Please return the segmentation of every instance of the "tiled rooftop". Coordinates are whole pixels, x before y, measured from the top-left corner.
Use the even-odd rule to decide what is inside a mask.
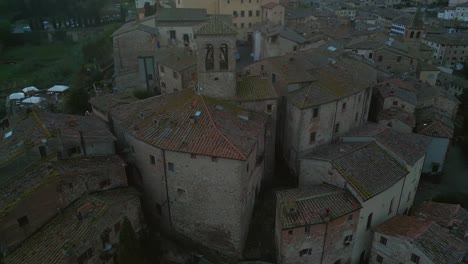
[[[282,230],[312,224],[317,224],[324,223],[328,216],[332,220],[348,214],[361,208],[359,202],[346,190],[341,189],[332,185],[324,184],[279,191],[276,193],[278,205],[279,203]],[[329,211],[327,216],[327,208]]]
[[[6,213],[11,209],[19,202],[26,198],[36,189],[56,177],[62,176],[66,177],[76,173],[85,177],[102,168],[108,168],[112,166],[124,166],[125,162],[118,156],[112,156],[108,157],[94,157],[90,158],[86,157],[69,159],[56,161],[45,160],[34,163],[29,166],[25,166],[23,171],[18,174],[11,177],[6,181],[0,184],[0,216]],[[55,157],[52,156],[49,158],[53,159]]]
[[[425,36],[425,40],[440,44],[449,45],[459,46],[464,45],[468,45],[468,34],[464,33],[446,33],[444,34],[428,34]]]
[[[394,236],[409,240],[413,244],[420,250],[434,263],[440,263],[455,264],[459,263],[468,252],[468,245],[455,237],[435,223],[421,220],[416,217],[401,215],[395,217],[373,229],[377,232],[391,236]]]
[[[193,51],[192,53],[188,51],[184,48],[175,47],[173,48],[160,50],[154,54],[155,58],[159,61],[160,64],[171,69],[179,72],[192,66],[196,66],[197,62],[197,58],[195,53]]]
[[[452,138],[454,133],[454,122],[450,118],[449,112],[447,113],[434,107],[425,107],[427,108],[417,109],[415,113],[416,115],[417,123],[416,130],[418,134],[434,137]]]
[[[42,123],[51,134],[56,134],[58,129],[63,137],[80,138],[80,132],[87,141],[94,140],[98,141],[117,140],[109,130],[104,122],[94,116],[83,116],[62,114],[45,112],[38,112],[37,114]]]
[[[119,123],[138,139],[159,148],[169,150],[231,159],[246,160],[261,135],[266,119],[266,115],[254,112],[211,98],[198,95],[188,89],[168,95],[153,97],[127,105],[118,107],[111,111],[115,121]],[[243,116],[248,116],[248,120],[244,120]]]
[[[97,239],[105,228],[112,228],[115,223],[122,220],[125,215],[124,207],[139,203],[139,197],[138,192],[130,188],[125,188],[84,196],[71,205],[61,214],[59,214],[37,232],[30,237],[18,248],[3,259],[4,264],[28,264],[45,263],[50,264],[67,263],[69,258],[65,255],[65,251],[78,255],[85,251],[89,248],[89,241]],[[84,207],[88,208],[86,217],[81,220],[78,219],[77,212]]]
[[[237,32],[232,26],[228,24],[222,19],[215,15],[215,16],[210,17],[206,22],[198,26],[197,27],[194,31],[195,31],[195,35],[235,35],[238,33]]]
[[[124,92],[126,93],[122,93],[110,94],[94,97],[90,100],[90,104],[97,108],[97,110],[103,112],[103,113],[107,113],[114,107],[119,105],[126,104],[139,100],[130,93]]]
[[[200,22],[204,21],[208,18],[206,9],[186,8],[163,8],[158,10],[158,14],[157,12],[155,19],[157,23],[162,22],[170,22],[175,23],[191,21],[195,21]]]
[[[463,209],[459,204],[455,204],[441,203],[429,201],[426,201],[415,211],[414,216],[420,218],[426,221],[433,221],[443,227],[447,227],[452,226],[453,220],[460,211],[466,211],[466,209]]]
[[[332,163],[337,170],[343,177],[361,197],[365,201],[386,190],[395,184],[407,175],[408,171],[375,143],[371,143],[365,146],[337,159],[332,161]]]
[[[331,161],[347,155],[352,152],[370,143],[366,142],[337,142],[337,143],[323,145],[316,148],[311,152],[305,155],[302,159],[315,159],[326,160]]]
[[[417,161],[425,154],[430,143],[431,139],[425,136],[412,133],[407,133],[399,131],[392,129],[387,129],[376,136],[377,141],[396,154],[408,163],[408,164],[413,165]]]
[[[394,153],[410,165],[412,165],[422,157],[426,152],[431,140],[429,137],[417,134],[399,131],[380,124],[368,123],[362,127],[352,130],[342,137],[346,142],[348,138],[360,138],[372,140],[375,140]]]
[[[398,120],[406,124],[412,128],[414,128],[416,124],[416,120],[414,114],[408,113],[408,112],[397,107],[392,107],[392,108],[384,110],[382,110],[379,114],[377,118],[377,120],[390,120],[395,119],[393,120]]]
[[[269,78],[262,78],[259,76],[248,76],[243,78],[237,82],[236,92],[238,99],[243,100],[251,101],[252,100],[257,100],[274,99],[279,98]]]
[[[405,88],[401,87],[398,83],[394,82],[382,82],[384,83],[379,83],[376,87],[380,95],[384,98],[393,97],[397,97],[401,99],[414,106],[418,105],[417,104],[417,99],[415,91],[412,89]]]

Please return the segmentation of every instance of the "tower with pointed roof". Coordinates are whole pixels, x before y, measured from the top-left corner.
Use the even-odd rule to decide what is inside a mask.
[[[405,41],[413,41],[420,42],[423,36],[424,32],[423,13],[422,15],[421,10],[419,6],[412,20],[410,25],[406,28],[405,33]]]
[[[233,98],[236,93],[236,30],[217,16],[214,16],[198,27],[195,32],[197,47],[198,86],[198,90],[201,94],[222,99],[226,99]]]

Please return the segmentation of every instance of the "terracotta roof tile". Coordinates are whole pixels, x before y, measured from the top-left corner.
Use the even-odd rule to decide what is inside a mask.
[[[243,78],[237,82],[236,93],[238,99],[243,100],[257,100],[274,99],[279,98],[271,82],[268,78],[262,78],[259,76],[249,76]]]
[[[134,206],[139,203],[139,197],[138,192],[130,188],[125,188],[84,196],[71,205],[61,214],[59,214],[37,232],[30,237],[18,248],[3,259],[4,264],[25,264],[46,263],[50,264],[67,263],[68,257],[63,253],[67,251],[78,256],[89,248],[89,241],[99,239],[99,235],[103,232],[105,228],[112,228],[114,224],[123,219],[125,212],[121,209],[127,206]],[[80,221],[77,216],[77,210],[89,206],[88,215]]]
[[[115,108],[111,113],[115,121],[119,123],[137,138],[156,147],[169,150],[231,159],[246,160],[256,143],[267,119],[266,115],[254,112],[211,98],[198,95],[187,89],[168,95],[153,97],[127,105]],[[245,120],[238,116],[245,116],[249,119]]]
[[[312,224],[324,223],[327,217],[331,219],[335,219],[344,215],[348,214],[361,208],[359,203],[348,190],[341,189],[335,186],[326,184],[322,184],[276,192],[277,200],[280,210],[282,228],[285,229]],[[327,215],[328,208],[328,217]]]
[[[209,18],[207,22],[203,23],[197,27],[194,31],[195,31],[195,35],[236,35],[237,31],[230,25],[226,24],[222,19],[217,16],[213,16]]]

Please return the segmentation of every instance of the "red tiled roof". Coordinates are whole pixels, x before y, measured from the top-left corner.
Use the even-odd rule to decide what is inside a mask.
[[[416,217],[421,218],[427,221],[433,221],[440,225],[444,227],[450,226],[452,221],[456,214],[460,211],[461,207],[459,204],[454,204],[440,203],[429,201],[425,201],[421,206],[414,214]]]
[[[427,229],[431,224],[431,222],[421,220],[417,218],[404,215],[399,215],[394,217],[382,224],[373,229],[377,232],[388,235],[393,236],[405,237],[415,239]]]
[[[246,160],[257,142],[262,133],[266,119],[266,115],[254,112],[211,98],[198,95],[187,89],[173,94],[153,97],[127,105],[116,107],[111,113],[117,123],[119,123],[137,138],[158,148],[181,152],[239,160]],[[249,120],[244,120],[238,116],[246,116]],[[197,118],[196,113],[200,113]]]

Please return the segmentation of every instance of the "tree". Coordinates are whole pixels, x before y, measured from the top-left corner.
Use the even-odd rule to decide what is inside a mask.
[[[144,258],[143,253],[140,242],[138,239],[130,221],[125,216],[120,233],[119,242],[118,259],[118,263],[122,264],[144,263]]]
[[[10,45],[12,41],[12,37],[11,28],[12,26],[8,20],[3,19],[1,20],[0,21],[0,51],[2,50],[2,46],[3,47]]]

